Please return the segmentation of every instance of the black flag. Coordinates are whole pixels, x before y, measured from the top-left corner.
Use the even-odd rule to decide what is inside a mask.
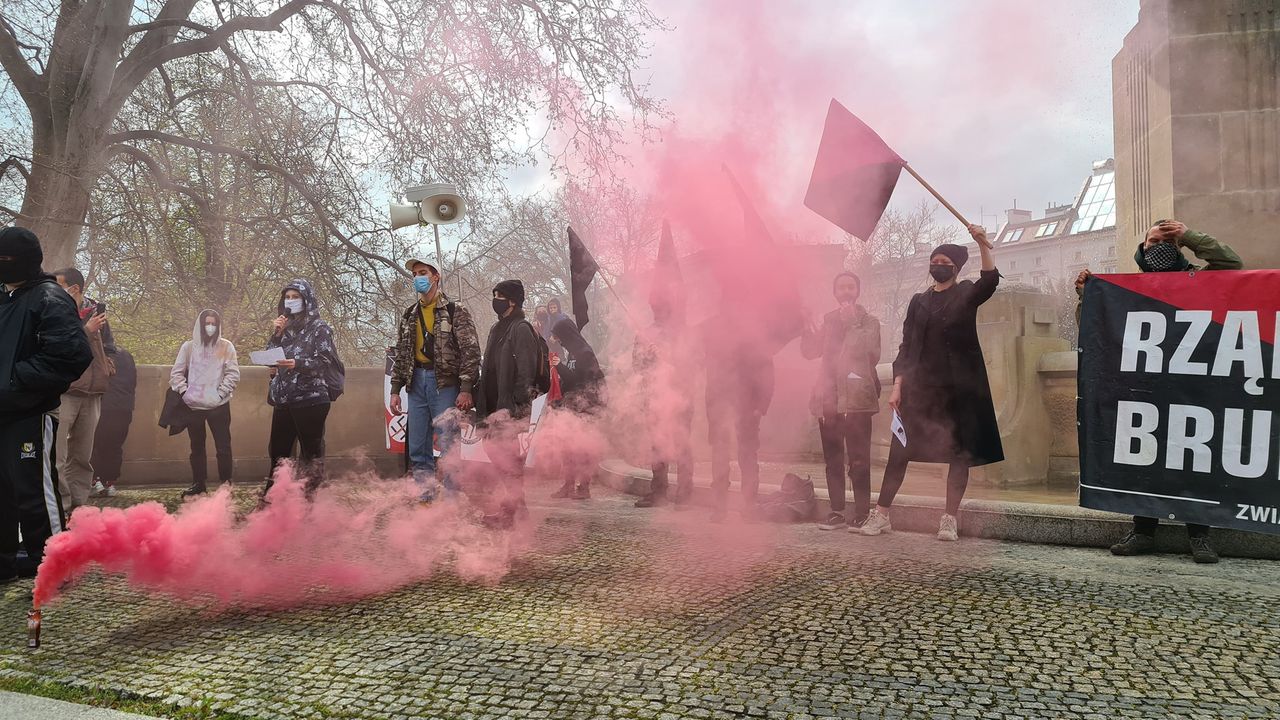
[[[785,252],[776,245],[761,216],[750,198],[727,165],[722,165],[743,212],[745,242],[735,248],[739,255],[733,266],[739,271],[746,270],[765,276],[775,276],[781,279],[774,290],[773,302],[767,304],[759,315],[779,348],[801,334],[800,293],[788,264]]]
[[[570,258],[570,263],[572,310],[579,331],[589,322],[588,305],[586,297],[586,291],[598,272],[599,267],[589,251],[577,234],[569,226],[568,231]]]
[[[665,303],[669,303],[682,311],[685,305],[684,286],[682,275],[669,222],[663,219],[662,230],[649,301],[651,307],[657,307]]]

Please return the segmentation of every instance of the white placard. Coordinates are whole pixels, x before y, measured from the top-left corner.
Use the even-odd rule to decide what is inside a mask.
[[[286,359],[283,348],[277,347],[261,351],[251,351],[250,356],[251,363],[255,365],[268,366],[274,366],[280,361]]]
[[[907,438],[906,431],[898,412],[895,408],[892,413],[891,428],[891,432],[898,440],[904,448],[907,447]]]

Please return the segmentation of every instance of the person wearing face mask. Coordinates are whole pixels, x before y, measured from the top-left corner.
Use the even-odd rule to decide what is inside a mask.
[[[824,530],[837,530],[847,527],[851,533],[859,531],[870,511],[871,436],[872,419],[879,409],[880,384],[876,369],[880,356],[880,322],[859,305],[860,283],[858,276],[850,272],[841,272],[833,279],[833,293],[839,307],[824,315],[820,326],[807,317],[801,339],[801,353],[807,359],[821,359],[821,368],[811,396],[811,411],[818,417],[819,431],[825,464],[831,514],[819,527]],[[845,460],[854,491],[854,509],[851,515],[845,511]]]
[[[338,356],[332,329],[320,316],[317,300],[310,282],[297,278],[282,290],[278,306],[278,316],[273,323],[267,349],[282,348],[285,358],[277,363],[269,386],[268,401],[273,408],[269,442],[272,476],[282,462],[291,458],[296,443],[299,449],[295,470],[304,481],[307,495],[311,496],[324,481],[325,428],[332,401],[341,391],[340,383],[345,371]],[[269,477],[261,493],[264,502],[274,480]]]
[[[543,359],[542,343],[522,309],[525,293],[522,281],[514,279],[501,281],[493,289],[492,307],[499,320],[491,327],[486,343],[476,404],[478,418],[487,422],[486,448],[499,479],[497,505],[482,519],[485,525],[496,528],[510,528],[518,516],[526,512],[523,488],[524,464],[520,452],[518,434],[527,428],[533,401],[540,393],[538,386],[539,369]]]
[[[979,280],[957,282],[957,276],[968,258],[968,250],[960,245],[942,244],[930,256],[929,272],[934,285],[911,299],[903,326],[903,338],[893,366],[894,384],[888,404],[899,413],[906,432],[906,448],[897,438],[893,438],[878,500],[861,529],[862,534],[874,536],[892,530],[888,514],[894,498],[902,484],[909,460],[949,464],[945,506],[937,537],[945,542],[958,540],[958,509],[968,482],[969,468],[1002,461],[1004,457],[992,396],[977,332],[976,315],[979,307],[994,294],[1000,279],[984,229],[977,224],[967,228],[977,243],[982,262]]]
[[[0,376],[7,380],[0,383],[0,448],[0,515],[0,584],[35,575],[48,538],[65,527],[56,466],[57,410],[63,394],[89,367],[95,358],[73,300],[42,267],[43,253],[36,235],[23,227],[7,227],[0,231],[0,279],[4,292],[0,294]],[[27,554],[27,562],[19,566],[17,560],[19,529]]]
[[[553,336],[552,330],[556,324],[565,319],[571,319],[569,315],[563,312],[558,298],[551,298],[547,303],[546,308],[547,314],[540,333],[548,344],[549,351],[557,356],[566,363],[572,359],[569,351],[560,344]]]
[[[69,512],[86,503],[92,491],[94,476],[92,452],[100,417],[102,400],[116,371],[114,361],[116,348],[104,304],[85,295],[86,281],[82,272],[75,268],[69,267],[54,272],[57,281],[76,302],[83,326],[94,354],[94,362],[66,392],[59,409],[60,433],[58,448],[59,479],[63,496]]]
[[[466,412],[474,407],[473,395],[479,375],[481,353],[475,324],[468,310],[450,300],[444,293],[441,274],[432,264],[411,258],[404,266],[412,273],[416,299],[404,312],[399,322],[397,347],[391,382],[391,411],[396,414],[402,413],[400,393],[403,388],[408,390],[408,420],[406,442],[411,473],[422,491],[421,502],[432,502],[441,486],[449,494],[457,489],[451,478],[442,472],[437,479],[437,462],[434,451],[437,444],[442,455],[452,447],[459,430],[455,411]]]
[[[230,402],[240,377],[235,346],[221,332],[221,317],[215,309],[205,309],[198,314],[191,338],[181,346],[170,373],[170,387],[191,411],[186,429],[190,440],[190,460],[193,484],[182,494],[185,498],[207,492],[206,424],[213,437],[220,484],[231,482],[233,473]]]
[[[1134,258],[1141,272],[1168,272],[1239,270],[1244,268],[1242,260],[1232,248],[1207,234],[1188,229],[1186,225],[1176,220],[1162,219],[1153,225],[1135,251]],[[1113,555],[1130,556],[1149,554],[1155,551],[1155,533],[1158,526],[1158,518],[1135,516],[1132,530],[1119,542],[1109,547]],[[1210,526],[1187,523],[1186,528],[1194,562],[1216,564],[1220,559],[1210,542]],[[1075,285],[1078,296],[1082,297],[1085,284],[1093,275],[1086,269],[1078,275]],[[1182,248],[1190,249],[1195,256],[1206,263],[1203,267],[1194,266],[1182,252]],[[1081,308],[1078,303],[1075,314],[1079,320]]]

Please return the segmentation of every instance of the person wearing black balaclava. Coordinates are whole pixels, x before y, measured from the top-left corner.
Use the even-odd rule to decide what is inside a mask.
[[[1242,260],[1229,246],[1204,233],[1191,230],[1178,220],[1162,219],[1153,224],[1135,251],[1134,260],[1142,272],[1184,272],[1192,270],[1239,270],[1243,268]],[[1110,550],[1114,555],[1125,556],[1149,554],[1155,551],[1155,533],[1159,523],[1157,518],[1135,516],[1133,529],[1119,542],[1111,546]],[[1188,523],[1186,527],[1194,560],[1199,563],[1216,563],[1220,559],[1210,543],[1208,526]],[[1092,274],[1086,268],[1076,279],[1076,293],[1082,297],[1084,286]],[[1197,258],[1206,262],[1204,267],[1193,266],[1182,252],[1182,248],[1190,249]],[[1079,319],[1080,308],[1078,304],[1076,314]]]
[[[894,498],[902,483],[910,460],[949,464],[945,511],[940,520],[938,540],[958,540],[958,509],[968,482],[969,468],[1002,461],[1004,456],[989,383],[977,331],[977,309],[993,295],[1000,280],[983,227],[971,224],[968,229],[980,249],[982,267],[978,281],[957,281],[957,277],[968,258],[968,250],[960,245],[942,244],[930,254],[929,272],[934,285],[913,297],[907,309],[900,349],[893,364],[894,384],[888,405],[899,415],[905,431],[906,446],[896,436],[890,440],[890,451],[878,500],[861,528],[862,535],[877,535],[892,530],[888,514]]]
[[[7,449],[0,456],[0,583],[35,575],[49,537],[63,529],[64,521],[55,460],[56,416],[52,413],[59,405],[61,396],[91,365],[94,357],[74,300],[59,286],[55,277],[42,271],[43,253],[36,235],[26,228],[10,227],[0,230],[0,282],[5,290],[0,296],[0,376],[9,379],[0,385],[0,447]],[[17,565],[19,528],[27,554],[27,563]]]
[[[492,307],[499,320],[489,331],[484,354],[476,403],[477,418],[487,421],[486,447],[499,480],[497,503],[482,519],[485,525],[496,528],[510,528],[518,516],[526,514],[523,486],[524,462],[520,451],[518,434],[527,429],[533,401],[538,395],[537,378],[542,355],[541,342],[523,310],[525,291],[521,280],[514,279],[501,281],[493,289]]]

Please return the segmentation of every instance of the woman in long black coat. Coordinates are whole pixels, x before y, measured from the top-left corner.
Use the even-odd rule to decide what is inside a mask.
[[[902,483],[909,460],[949,464],[945,513],[940,520],[939,540],[958,540],[957,514],[969,478],[969,468],[1001,461],[1005,458],[976,325],[977,308],[993,295],[1000,280],[983,227],[972,225],[968,229],[980,248],[982,268],[979,280],[958,282],[954,280],[969,257],[965,247],[945,243],[931,253],[929,271],[934,283],[931,288],[914,296],[908,306],[900,349],[894,364],[894,385],[889,403],[900,417],[905,432],[906,446],[896,436],[890,440],[890,453],[877,504],[862,527],[863,535],[877,535],[892,529],[887,513]]]

